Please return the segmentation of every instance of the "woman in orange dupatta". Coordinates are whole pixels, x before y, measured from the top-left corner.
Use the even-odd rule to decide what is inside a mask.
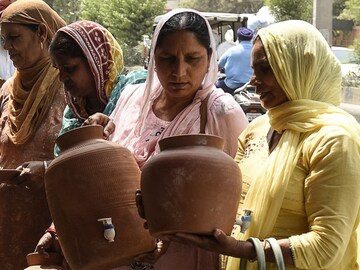
[[[52,158],[55,139],[61,127],[62,114],[65,107],[64,91],[59,79],[59,72],[52,66],[48,51],[48,46],[55,32],[65,24],[64,20],[44,2],[40,0],[18,0],[10,5],[3,13],[0,20],[1,26],[1,33],[4,43],[4,47],[8,52],[17,70],[13,77],[8,80],[1,89],[0,96],[1,107],[0,114],[0,165],[2,169],[15,169],[26,161],[33,160],[47,160]],[[43,177],[27,173],[30,168],[23,168],[20,176],[10,179],[0,178],[0,265],[2,270],[13,269],[24,269],[26,265],[26,254],[32,252],[37,242],[51,221],[43,185]],[[31,183],[39,183],[32,186]]]

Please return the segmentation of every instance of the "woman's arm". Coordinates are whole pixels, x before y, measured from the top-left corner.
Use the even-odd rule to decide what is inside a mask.
[[[245,115],[239,104],[235,101],[233,97],[229,95],[222,95],[217,98],[209,108],[208,114],[208,118],[207,133],[216,135],[221,137],[225,139],[224,151],[234,158],[236,154],[238,146],[238,137],[247,126],[248,124],[248,120]]]
[[[305,181],[304,193],[305,199],[305,212],[307,213],[309,228],[309,232],[305,234],[292,236],[289,238],[294,252],[296,267],[305,269],[326,268],[336,265],[343,261],[346,253],[347,258],[356,257],[357,251],[350,247],[356,244],[355,235],[356,226],[359,219],[360,195],[360,173],[359,169],[360,157],[359,147],[354,140],[341,130],[328,127],[330,128],[324,128],[318,136],[310,137],[307,143],[304,147],[304,155],[303,159],[309,173]]]
[[[224,232],[217,228],[214,232],[213,236],[203,236],[191,234],[182,233],[178,233],[174,235],[169,235],[168,238],[169,240],[179,242],[184,244],[193,245],[210,251],[229,256],[238,258],[242,258],[250,260],[256,260],[256,252],[253,243],[249,241],[245,241],[237,240],[234,238],[225,234]],[[281,239],[277,241],[280,246],[284,260],[285,264],[293,264],[292,254],[290,248],[290,244],[288,239]],[[271,262],[275,262],[275,257],[273,251],[271,247],[266,241],[262,240],[261,243],[263,247],[262,247],[265,253],[266,261]]]

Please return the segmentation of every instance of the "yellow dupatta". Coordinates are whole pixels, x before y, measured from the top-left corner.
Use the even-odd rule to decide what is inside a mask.
[[[271,67],[278,82],[286,94],[290,101],[269,110],[270,124],[277,131],[283,134],[277,147],[270,155],[260,172],[255,177],[244,200],[244,209],[249,209],[254,211],[252,224],[245,234],[238,233],[234,236],[238,239],[245,240],[251,237],[265,238],[270,236],[280,210],[290,177],[295,167],[301,152],[301,142],[300,135],[314,131],[326,125],[336,125],[349,132],[360,147],[360,127],[353,117],[336,106],[340,104],[341,76],[340,64],[332,53],[326,41],[317,29],[308,23],[301,21],[284,21],[259,30],[258,35],[262,42]],[[239,270],[240,259],[229,257],[226,270]],[[255,269],[256,265],[251,263],[246,269]]]

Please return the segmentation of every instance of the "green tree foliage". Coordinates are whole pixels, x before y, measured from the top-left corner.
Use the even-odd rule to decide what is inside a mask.
[[[334,0],[333,3],[333,16],[337,17],[338,16],[340,15],[345,8],[346,6],[346,0]]]
[[[346,0],[345,5],[345,7],[338,18],[343,19],[353,20],[355,24],[356,25],[360,25],[360,0]],[[353,46],[356,54],[358,63],[360,63],[360,38],[354,39]]]
[[[219,12],[240,13],[256,13],[260,9],[263,4],[264,0],[182,0],[180,3],[180,7],[192,8],[199,11],[208,12]]]
[[[165,8],[166,0],[104,0],[100,1],[96,0],[82,0],[82,9],[81,18],[98,22],[108,29],[116,38],[130,46],[136,46],[138,41],[142,39],[142,35],[151,33],[155,17],[158,15],[163,14]]]
[[[357,63],[359,63],[360,65],[360,37],[356,39],[355,40],[353,45],[355,53],[357,57]],[[359,84],[360,82],[360,77],[359,79]]]
[[[304,20],[310,22],[312,17],[312,6],[313,0],[301,0],[303,1],[295,0],[265,0],[265,4],[268,5],[271,11],[274,15],[277,21],[282,21],[292,19],[297,19]]]
[[[345,8],[341,14],[340,14],[339,18],[344,19],[348,19],[353,20],[356,25],[360,25],[360,0],[347,0],[345,4]]]
[[[191,8],[199,11],[208,12],[224,12],[224,5],[223,1],[219,0],[184,0],[180,2],[180,7],[189,8]],[[230,0],[227,2],[231,2],[232,4],[236,4],[237,0]]]
[[[80,0],[43,0],[51,7],[68,23],[74,22],[74,21],[78,20],[80,16],[80,12],[81,2]]]
[[[85,19],[87,20],[94,21],[102,25],[103,25],[103,18],[101,13],[100,10],[103,5],[103,1],[86,0],[82,0],[81,3],[81,19]]]
[[[136,46],[138,41],[141,40],[143,35],[146,34],[152,33],[153,24],[156,16],[164,13],[166,2],[165,0],[104,0],[107,5],[107,12],[104,12],[104,23],[113,34],[130,46]]]
[[[136,64],[142,64],[142,47],[138,44],[142,42],[142,37],[144,34],[151,35],[153,30],[154,18],[158,15],[163,14],[165,9],[166,0],[92,0],[82,0],[82,9],[81,18],[98,22],[108,29],[116,38],[122,47],[124,54],[125,62],[127,65]]]

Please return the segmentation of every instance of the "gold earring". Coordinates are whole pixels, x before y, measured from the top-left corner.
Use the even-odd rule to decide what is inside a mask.
[[[43,51],[43,42],[40,42],[40,47]]]

